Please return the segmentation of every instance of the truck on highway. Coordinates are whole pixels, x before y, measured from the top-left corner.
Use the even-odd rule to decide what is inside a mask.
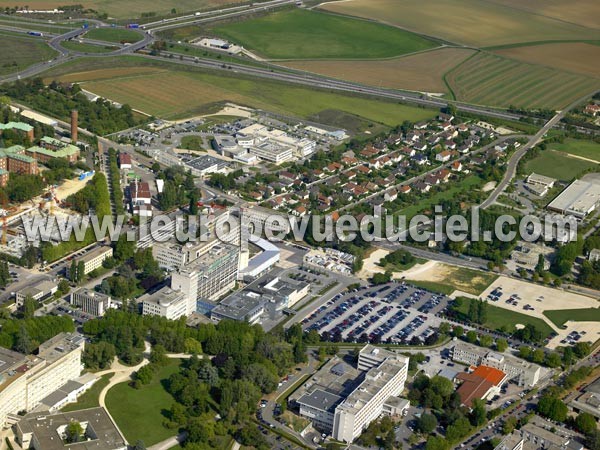
[[[138,29],[140,27],[139,24],[135,23],[131,23],[126,25],[126,28],[133,29]]]
[[[42,37],[43,35],[43,33],[36,31],[28,31],[27,34],[33,36]]]

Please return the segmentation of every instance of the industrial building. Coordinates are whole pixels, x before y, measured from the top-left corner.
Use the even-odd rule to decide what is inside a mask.
[[[186,168],[189,169],[194,176],[203,177],[213,173],[224,173],[228,169],[229,165],[227,161],[207,155],[204,155],[191,160],[185,163]]]
[[[0,347],[0,427],[6,426],[19,421],[20,417],[17,413],[24,411],[30,411],[37,407],[48,394],[64,386],[68,381],[79,377],[83,369],[81,358],[85,343],[85,339],[80,334],[62,333],[40,345],[36,356],[17,353]]]
[[[382,414],[403,415],[410,403],[398,397],[403,391],[407,376],[408,358],[391,351],[379,348],[369,344],[360,351],[358,364],[356,368],[337,357],[332,358],[297,391],[290,398],[290,402],[298,406],[300,415],[310,420],[317,429],[331,434],[334,439],[346,442],[352,442],[367,428],[370,423]]]
[[[471,344],[456,340],[450,350],[451,359],[455,361],[473,366],[477,366],[481,365],[499,369],[507,375],[507,381],[515,381],[519,386],[534,387],[538,382],[541,376],[542,370],[541,366],[528,362],[509,354],[504,354],[487,350],[487,349]]]
[[[525,186],[533,193],[538,196],[543,197],[548,193],[549,189],[553,188],[556,182],[555,179],[534,173],[532,173],[527,177]]]
[[[249,260],[247,266],[239,271],[238,278],[241,279],[253,279],[262,275],[280,261],[280,249],[269,241],[261,238],[252,243],[263,250]]]
[[[56,158],[66,159],[69,163],[75,163],[79,158],[80,150],[76,145],[70,144],[54,138],[45,136],[41,138],[40,141],[39,146],[34,146],[27,149],[25,151],[27,155],[43,163]]]
[[[215,322],[225,319],[244,321],[251,323],[258,323],[260,316],[268,310],[279,312],[291,307],[307,295],[311,286],[307,283],[283,280],[278,276],[280,272],[273,272],[263,276],[247,286],[241,292],[236,292],[227,297],[217,306],[210,311],[210,317]]]
[[[592,181],[575,180],[552,201],[547,207],[550,210],[566,215],[571,215],[581,220],[596,209],[600,200],[600,183]]]
[[[23,418],[16,426],[16,439],[23,450],[63,450],[68,447],[86,450],[124,450],[128,448],[126,440],[103,406],[76,411],[50,414],[46,412],[33,413]],[[66,441],[66,431],[68,424],[74,421],[80,423],[83,429],[84,441],[69,445]]]

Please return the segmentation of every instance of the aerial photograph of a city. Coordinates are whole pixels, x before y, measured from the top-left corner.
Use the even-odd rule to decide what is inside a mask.
[[[0,0],[0,450],[600,450],[600,1],[589,0]]]

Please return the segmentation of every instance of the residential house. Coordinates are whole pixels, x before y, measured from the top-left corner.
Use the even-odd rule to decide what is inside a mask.
[[[412,189],[410,185],[404,185],[399,188],[398,191],[401,194],[406,194],[410,193]]]
[[[461,172],[463,168],[463,166],[461,162],[459,161],[454,161],[451,166],[452,170],[456,171],[457,172]]]
[[[384,195],[384,200],[388,202],[394,201],[397,199],[398,195],[398,191],[394,189],[392,189],[390,190],[385,192]]]
[[[452,157],[452,152],[448,151],[449,150],[445,150],[441,152],[437,154],[436,154],[435,158],[436,160],[441,162],[445,162],[449,161]]]
[[[416,190],[422,193],[426,193],[430,191],[431,189],[431,185],[426,183],[423,181],[417,181],[414,185],[415,190]]]

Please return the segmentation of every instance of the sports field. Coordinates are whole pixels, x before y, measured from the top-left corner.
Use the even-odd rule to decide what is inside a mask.
[[[80,82],[83,88],[99,95],[121,103],[128,103],[134,108],[149,114],[165,118],[181,118],[211,112],[223,102],[228,101],[245,106],[253,107],[301,117],[309,117],[326,110],[337,110],[359,115],[364,119],[385,125],[394,126],[406,120],[420,121],[435,116],[436,111],[407,106],[392,102],[381,101],[305,88],[272,81],[239,77],[233,74],[210,74],[188,69],[167,69],[154,66],[144,66],[145,61],[138,58],[127,58],[123,60],[137,65],[133,67],[119,67],[116,58],[104,63],[115,68],[76,72],[58,77],[61,81]]]
[[[400,29],[360,19],[343,17],[316,11],[295,9],[297,10],[276,12],[264,17],[250,19],[214,27],[209,31],[217,35],[266,57],[274,59],[324,59],[328,58],[365,59],[392,57],[433,48],[439,45],[430,40]]]
[[[584,171],[598,165],[592,162],[572,157],[560,152],[549,149],[544,151],[537,157],[529,161],[525,165],[525,172],[530,173],[532,172],[565,181],[570,181]]]
[[[480,52],[447,73],[446,79],[458,100],[477,104],[506,107],[510,105],[527,108],[542,108],[559,109],[595,90],[600,88],[600,79],[571,73],[537,65],[529,64],[484,52]]]
[[[195,11],[212,8],[238,2],[234,0],[153,0],[151,3],[146,0],[34,0],[30,1],[20,0],[14,1],[0,0],[0,8],[29,5],[29,9],[39,9],[43,10],[57,8],[61,6],[81,4],[85,8],[93,9],[101,13],[106,13],[111,17],[122,19],[140,17],[142,13],[156,13],[156,15],[162,15],[169,14],[174,7],[179,12]]]
[[[558,43],[556,44],[551,44],[517,47],[496,50],[494,53],[511,58],[530,63],[543,65],[584,75],[596,77],[600,77],[600,46],[586,43]]]
[[[36,63],[54,58],[56,52],[49,47],[46,42],[38,38],[34,38],[11,36],[0,33],[0,39],[2,43],[0,46],[0,74],[6,74],[16,72]]]
[[[334,12],[373,19],[405,28],[412,31],[458,43],[482,47],[496,45],[536,41],[598,39],[600,32],[597,28],[597,19],[595,30],[563,20],[541,15],[535,9],[531,12],[516,8],[507,3],[476,0],[429,0],[425,2],[420,0],[349,0],[341,2],[332,2],[324,4],[321,8]],[[580,13],[581,17],[590,14],[589,20],[599,16],[590,15],[597,7],[592,0],[582,2],[585,6]],[[564,9],[572,5],[569,1],[563,6],[558,6]]]
[[[118,43],[126,43],[124,42],[133,43],[142,39],[143,37],[140,33],[129,29],[109,28],[97,28],[89,30],[85,35],[85,38],[102,41]]]
[[[442,78],[445,73],[474,53],[474,50],[454,48],[443,48],[397,58],[373,61],[364,60],[360,61],[343,61],[335,60],[323,61],[317,60],[285,62],[285,66],[346,80],[370,85],[396,89],[404,89],[434,93],[447,93],[448,89]]]
[[[549,146],[550,149],[569,154],[596,161],[600,164],[600,144],[590,140],[583,140],[567,138],[563,143],[551,143]]]

